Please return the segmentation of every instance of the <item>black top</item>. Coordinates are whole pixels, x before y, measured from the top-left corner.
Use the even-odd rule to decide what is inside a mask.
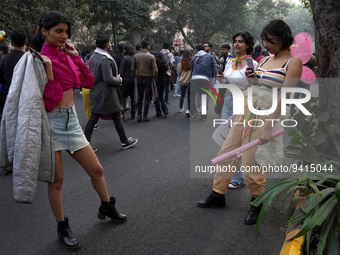
[[[158,74],[157,79],[156,78],[157,83],[163,81],[167,80],[166,79],[168,67],[168,65],[164,64],[161,60],[160,62],[157,58],[156,62],[158,70]]]
[[[9,86],[10,86],[13,74],[14,68],[17,63],[20,59],[25,53],[25,52],[17,50],[13,50],[8,54],[3,57],[0,65],[0,83],[6,86],[5,87],[6,92],[8,92]]]

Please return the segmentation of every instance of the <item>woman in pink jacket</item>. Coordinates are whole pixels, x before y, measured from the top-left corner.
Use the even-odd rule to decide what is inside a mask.
[[[70,24],[62,14],[54,11],[44,13],[39,22],[39,29],[31,44],[35,50],[39,51],[44,63],[48,79],[43,95],[44,103],[48,114],[55,151],[55,173],[54,182],[48,184],[48,194],[50,205],[58,223],[57,231],[59,239],[68,249],[75,250],[80,248],[79,242],[72,232],[68,223],[68,219],[64,215],[62,203],[62,191],[63,175],[61,151],[66,150],[84,169],[91,178],[92,186],[98,194],[101,200],[101,206],[99,207],[98,218],[104,220],[106,216],[117,222],[123,222],[127,220],[126,216],[117,211],[115,207],[115,198],[109,196],[106,187],[105,180],[103,174],[103,169],[91,147],[87,141],[79,124],[73,100],[73,95],[75,88],[79,88],[80,85],[85,88],[92,88],[94,80],[94,78],[90,71],[82,61],[73,45],[69,44],[67,40],[70,36]]]

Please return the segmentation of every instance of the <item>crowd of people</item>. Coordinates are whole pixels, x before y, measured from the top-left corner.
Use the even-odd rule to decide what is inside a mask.
[[[110,55],[111,41],[107,35],[99,35],[96,39],[96,48],[93,53],[86,49],[81,55],[69,41],[71,26],[66,17],[56,11],[48,11],[40,18],[37,32],[31,44],[32,50],[41,59],[46,73],[47,83],[43,91],[42,96],[53,140],[54,161],[52,181],[48,183],[48,196],[50,205],[57,222],[57,231],[59,239],[68,249],[75,250],[80,247],[79,241],[73,234],[63,210],[62,197],[63,172],[61,151],[66,150],[84,169],[91,179],[92,185],[100,200],[98,219],[110,218],[116,222],[126,222],[127,216],[116,210],[116,198],[109,196],[106,187],[103,169],[95,153],[97,149],[90,144],[93,131],[101,117],[112,118],[124,150],[136,146],[138,139],[126,136],[123,120],[127,119],[127,111],[130,115],[130,119],[145,122],[150,121],[149,106],[151,102],[155,104],[154,118],[169,117],[169,99],[171,88],[175,89],[173,97],[178,97],[178,111],[193,119],[206,120],[207,114],[200,110],[200,95],[206,92],[202,88],[213,90],[216,83],[226,83],[233,84],[243,90],[252,85],[258,86],[264,90],[297,85],[291,78],[300,79],[302,66],[300,59],[291,56],[289,47],[294,40],[289,27],[284,21],[277,19],[272,21],[263,29],[261,36],[265,50],[273,56],[264,56],[261,45],[257,45],[254,52],[254,37],[247,31],[240,31],[233,36],[233,55],[229,44],[221,44],[221,57],[213,53],[211,41],[196,45],[195,51],[188,49],[178,52],[170,52],[170,43],[164,42],[162,50],[150,52],[150,43],[145,40],[135,47],[129,43],[117,45],[119,53],[115,55]],[[248,173],[233,179],[233,173],[217,172],[215,177],[211,194],[205,199],[198,202],[198,207],[225,206],[225,194],[228,188],[237,188],[247,185],[253,200],[263,192],[266,180],[263,173]],[[2,114],[11,83],[15,65],[26,52],[27,38],[24,31],[16,29],[10,33],[13,49],[9,54],[6,46],[0,44],[0,66],[1,100],[0,109]],[[233,126],[227,136],[219,153],[223,154],[259,138],[261,145],[269,142],[272,129],[268,122],[262,126],[249,130],[241,126]],[[225,120],[233,116],[233,96],[230,90],[221,89],[217,92],[223,100],[223,105],[216,105],[215,112]],[[85,108],[88,120],[84,133],[79,123],[73,100],[74,89],[82,87]],[[259,165],[254,158],[258,145],[243,153],[242,157],[237,161],[227,160],[220,165]],[[255,224],[261,207],[251,206],[245,218],[245,224]],[[235,121],[240,122],[248,119],[250,115],[249,108],[245,105],[245,114],[235,116]],[[281,112],[277,110],[267,118],[276,120]],[[6,117],[2,117],[1,130],[6,129]],[[254,106],[262,103],[253,95]],[[260,120],[265,120],[266,116],[259,116]]]

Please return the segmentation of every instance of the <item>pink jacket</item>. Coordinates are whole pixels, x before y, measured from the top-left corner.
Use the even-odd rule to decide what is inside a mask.
[[[56,49],[49,46],[44,43],[42,49],[40,53],[50,58],[52,63],[52,67],[54,78],[54,80],[49,80],[46,86],[43,94],[43,98],[45,106],[47,111],[52,111],[58,104],[63,96],[63,92],[71,88],[75,89],[81,87],[87,88],[89,89],[93,87],[94,77],[90,71],[87,67],[83,62],[79,56],[74,56],[70,57],[64,52],[60,49]]]

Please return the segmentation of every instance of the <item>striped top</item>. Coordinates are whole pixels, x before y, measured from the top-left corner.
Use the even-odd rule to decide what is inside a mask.
[[[280,68],[271,69],[267,70],[262,69],[261,66],[266,62],[267,62],[270,57],[267,57],[258,67],[255,72],[258,79],[259,85],[263,85],[269,88],[278,87],[276,88],[281,88],[285,79],[286,73],[286,69],[288,65],[288,64],[292,58],[291,58]]]

